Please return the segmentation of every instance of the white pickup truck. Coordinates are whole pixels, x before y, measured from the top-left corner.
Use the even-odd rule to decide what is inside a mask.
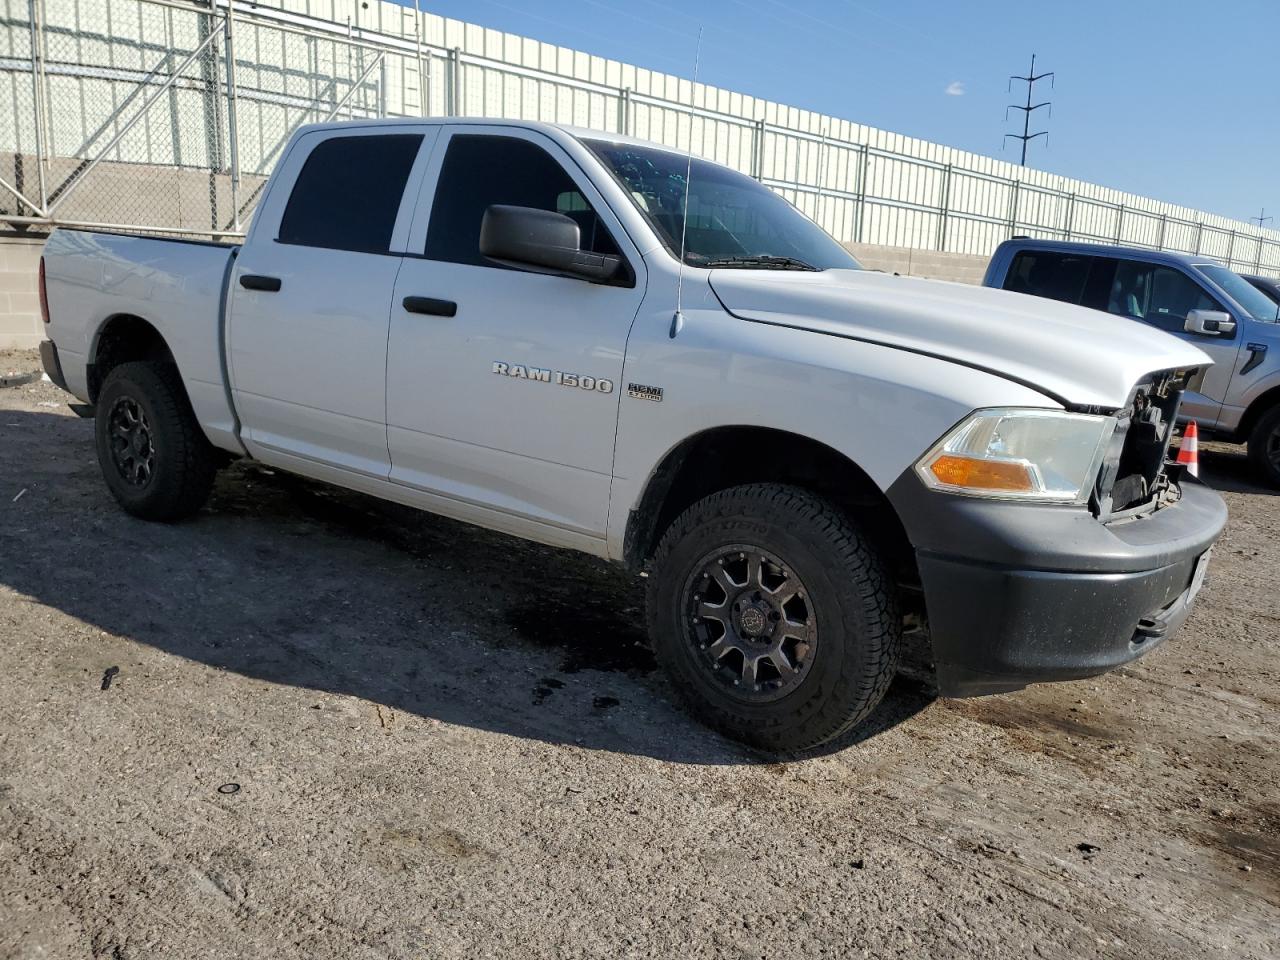
[[[870,273],[798,210],[749,177],[648,143],[535,123],[428,119],[306,126],[293,137],[265,191],[243,247],[59,229],[48,240],[41,268],[49,338],[42,351],[49,376],[96,409],[97,450],[106,483],[125,511],[151,520],[176,521],[202,506],[218,466],[239,457],[551,545],[585,551],[648,573],[648,625],[657,655],[699,716],[730,735],[774,751],[800,751],[845,740],[879,702],[896,670],[904,626],[926,625],[941,694],[963,696],[1013,690],[1032,682],[1092,676],[1132,660],[1170,636],[1185,618],[1227,514],[1220,498],[1167,460],[1182,391],[1196,388],[1210,360],[1199,349],[1164,333],[1082,308],[1001,291]]]

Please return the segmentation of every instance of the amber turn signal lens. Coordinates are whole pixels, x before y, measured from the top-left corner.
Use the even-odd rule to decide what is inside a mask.
[[[1017,462],[981,459],[951,454],[943,454],[929,465],[929,469],[941,484],[972,489],[1017,492],[1030,492],[1036,489],[1034,477],[1027,465]]]

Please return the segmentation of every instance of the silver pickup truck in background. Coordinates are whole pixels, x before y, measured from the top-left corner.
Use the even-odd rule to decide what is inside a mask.
[[[362,122],[303,127],[285,148],[242,247],[59,229],[48,239],[41,270],[49,339],[42,349],[48,375],[95,408],[97,451],[107,487],[129,513],[172,522],[201,508],[218,467],[238,457],[544,543],[588,552],[648,573],[648,626],[658,658],[697,714],[727,735],[786,753],[842,743],[875,708],[896,671],[904,625],[926,624],[941,693],[961,697],[1098,674],[1134,659],[1170,637],[1187,616],[1226,518],[1222,500],[1166,458],[1183,394],[1201,388],[1210,358],[1177,337],[1078,307],[975,287],[873,274],[781,197],[743,174],[639,141],[534,123],[453,119]]]
[[[1215,361],[1200,389],[1185,396],[1180,415],[1192,420],[1211,438],[1247,444],[1249,459],[1260,480],[1280,487],[1280,308],[1259,285],[1207,257],[1127,247],[1017,237],[1000,245],[991,259],[983,285],[1086,306],[1164,330],[1204,350]]]

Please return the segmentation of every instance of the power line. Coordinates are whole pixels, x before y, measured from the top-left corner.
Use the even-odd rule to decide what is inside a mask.
[[[1036,75],[1035,69],[1036,56],[1032,54],[1031,67],[1028,76],[1010,76],[1008,85],[1011,92],[1012,81],[1024,82],[1027,86],[1026,105],[1011,104],[1007,107],[1005,119],[1007,123],[1009,110],[1018,110],[1024,112],[1024,128],[1022,134],[1006,133],[1004,139],[1013,138],[1021,141],[1021,165],[1026,166],[1027,146],[1028,142],[1042,136],[1047,139],[1048,135],[1047,131],[1040,131],[1033,134],[1029,132],[1029,124],[1032,113],[1043,107],[1048,107],[1050,118],[1052,113],[1052,102],[1046,101],[1032,105],[1033,92],[1036,82],[1048,78],[1053,86],[1055,74],[1051,71]]]

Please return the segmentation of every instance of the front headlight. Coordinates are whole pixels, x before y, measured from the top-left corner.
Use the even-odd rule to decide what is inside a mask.
[[[1115,424],[1115,418],[1044,409],[995,408],[976,411],[946,435],[916,464],[916,471],[925,484],[933,489],[976,496],[1068,503],[1086,503]]]

